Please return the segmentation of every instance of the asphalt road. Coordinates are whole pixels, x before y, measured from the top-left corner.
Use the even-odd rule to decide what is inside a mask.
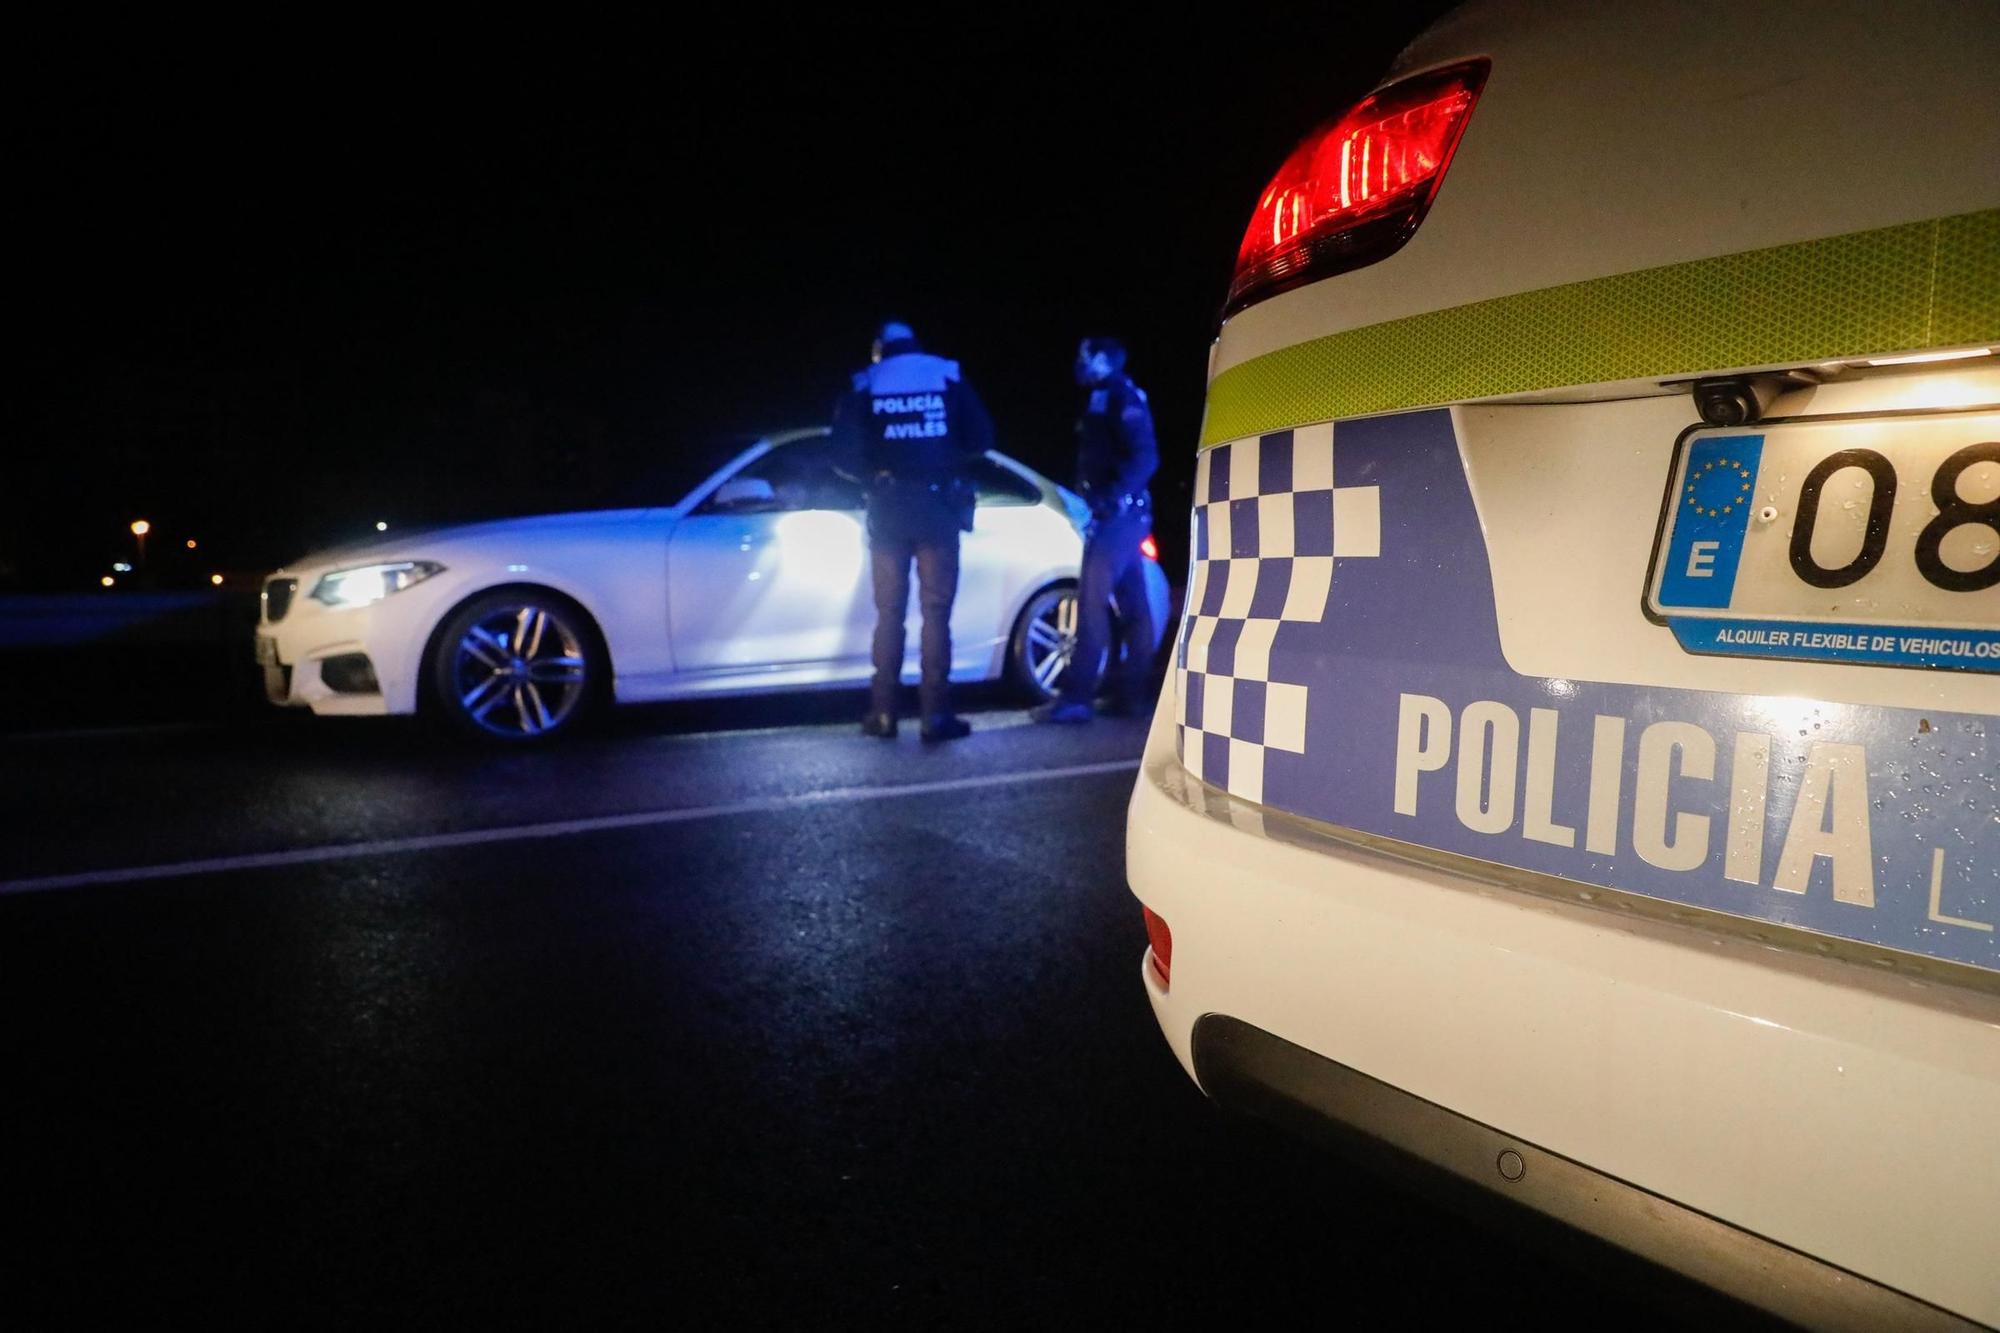
[[[150,1324],[254,1316],[273,1323],[435,1320],[815,1326],[1349,1322],[1729,1323],[1737,1313],[1576,1245],[1530,1244],[1210,1108],[1183,1074],[1155,1029],[1138,980],[1144,927],[1123,882],[1122,817],[1144,724],[1049,730],[991,708],[971,740],[941,749],[866,741],[851,730],[852,698],[638,711],[548,753],[495,755],[401,725],[318,723],[46,735],[0,743],[0,1129],[0,1187],[13,1237],[0,1245],[0,1307],[14,1327],[93,1321],[138,1300]]]

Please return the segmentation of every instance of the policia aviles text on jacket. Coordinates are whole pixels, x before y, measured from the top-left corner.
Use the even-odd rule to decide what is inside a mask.
[[[877,620],[873,641],[873,685],[863,732],[886,739],[895,736],[911,564],[916,565],[922,618],[920,696],[924,740],[956,740],[971,728],[951,711],[948,686],[951,658],[949,619],[957,587],[960,533],[973,527],[976,495],[965,465],[992,446],[992,421],[955,362],[923,352],[909,326],[891,322],[879,331],[873,363],[854,374],[852,387],[835,405],[832,428],[835,456],[864,485]]]

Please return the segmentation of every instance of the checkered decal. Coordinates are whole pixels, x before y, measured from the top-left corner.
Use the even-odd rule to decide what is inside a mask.
[[[1194,487],[1193,566],[1175,659],[1175,680],[1182,765],[1195,777],[1247,800],[1262,803],[1266,751],[1304,752],[1309,692],[1305,684],[1272,678],[1272,653],[1286,624],[1318,624],[1326,614],[1336,559],[1380,555],[1380,488],[1334,486],[1334,427],[1329,424],[1263,435],[1210,448],[1199,456]]]

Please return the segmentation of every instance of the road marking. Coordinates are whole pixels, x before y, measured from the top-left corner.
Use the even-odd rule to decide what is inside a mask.
[[[246,870],[296,866],[373,856],[382,856],[690,822],[800,807],[971,790],[1137,771],[1138,760],[1117,760],[1057,768],[980,775],[918,783],[857,786],[755,798],[716,805],[646,811],[477,830],[432,834],[149,865],[0,880],[0,896]]]

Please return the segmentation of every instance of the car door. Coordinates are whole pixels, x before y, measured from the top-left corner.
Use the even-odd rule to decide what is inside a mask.
[[[961,539],[959,583],[952,618],[954,668],[962,673],[983,672],[1012,630],[1011,614],[1024,592],[1020,586],[1023,561],[1046,549],[1052,527],[1060,523],[1043,505],[1040,487],[989,456],[968,461],[967,471],[976,488],[977,505],[974,529]],[[916,644],[914,625],[908,642]]]
[[[818,438],[777,445],[745,466],[677,526],[668,549],[669,622],[676,668],[680,672],[745,671],[774,666],[867,663],[873,618],[862,496],[858,486],[834,472],[826,439]]]

